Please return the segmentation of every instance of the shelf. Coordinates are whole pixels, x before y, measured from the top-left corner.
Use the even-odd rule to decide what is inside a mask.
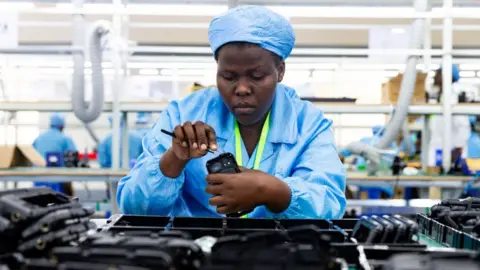
[[[326,103],[314,102],[314,104],[322,109],[326,114],[388,114],[392,112],[394,108],[392,105],[376,105],[344,103]],[[64,112],[72,112],[72,107],[70,101],[42,101],[36,102],[6,101],[0,101],[0,110],[9,111],[28,111],[51,112],[55,111]],[[120,107],[120,111],[127,112],[138,112],[142,111],[157,112],[161,112],[167,105],[168,101],[135,101],[133,102],[121,102]],[[442,106],[438,105],[411,105],[409,108],[409,114],[414,115],[437,114],[441,114],[443,110]],[[452,107],[452,115],[480,115],[480,107],[477,103],[470,105],[458,105]],[[111,112],[113,107],[111,102],[105,102],[103,112]]]

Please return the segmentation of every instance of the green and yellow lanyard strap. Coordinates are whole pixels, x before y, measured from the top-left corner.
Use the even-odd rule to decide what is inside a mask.
[[[253,170],[259,170],[261,160],[270,128],[270,112],[269,112],[263,125],[259,141],[257,147],[256,155],[255,156]],[[239,127],[237,121],[235,121],[235,155],[236,161],[239,166],[243,166],[242,140]],[[241,218],[247,218],[248,214],[241,216]]]

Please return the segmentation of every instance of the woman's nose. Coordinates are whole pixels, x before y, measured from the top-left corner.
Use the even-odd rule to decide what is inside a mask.
[[[251,93],[251,88],[247,80],[243,78],[240,78],[237,82],[236,86],[235,87],[235,95],[240,96],[250,95]]]

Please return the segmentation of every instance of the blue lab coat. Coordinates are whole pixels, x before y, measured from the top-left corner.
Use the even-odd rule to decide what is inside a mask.
[[[480,158],[480,136],[478,133],[472,132],[469,138],[468,143],[468,152],[467,157],[470,158]]]
[[[68,151],[77,151],[76,147],[72,139],[57,128],[53,127],[41,133],[33,143],[33,146],[42,157],[46,158],[46,153],[60,153],[62,154]]]
[[[309,102],[302,101],[292,89],[280,84],[277,87],[271,113],[271,124],[259,169],[287,182],[292,195],[289,207],[282,213],[274,214],[263,206],[258,207],[248,216],[252,218],[342,218],[346,206],[345,189],[346,172],[337,154],[331,129],[331,121],[325,118],[322,111]],[[171,130],[187,121],[202,121],[212,126],[216,132],[218,145],[221,151],[235,153],[234,123],[235,119],[224,104],[217,88],[208,88],[193,93],[183,100],[173,102],[168,105],[153,128],[143,139],[143,152],[136,165],[127,176],[120,180],[117,193],[117,202],[122,212],[126,214],[211,217],[222,216],[216,213],[216,208],[207,202],[212,196],[205,193],[207,172],[205,163],[218,155],[209,153],[205,156],[189,162],[181,175],[175,179],[164,176],[159,167],[161,157],[171,146],[171,138],[160,132],[161,129]],[[256,153],[252,153],[250,160],[241,165],[252,169]],[[245,147],[242,143],[243,157],[248,157]]]
[[[98,148],[98,159],[99,163],[102,168],[111,168],[112,164],[112,134],[109,134],[103,141],[99,143]],[[141,155],[142,151],[142,139],[139,135],[134,132],[129,132],[128,136],[129,150],[129,161],[135,160]],[[120,167],[122,167],[122,146],[120,146]],[[120,138],[121,143],[122,138]]]

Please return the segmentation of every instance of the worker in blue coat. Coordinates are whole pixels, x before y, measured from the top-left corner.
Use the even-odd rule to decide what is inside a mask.
[[[110,133],[106,138],[99,143],[98,148],[98,159],[99,163],[102,168],[112,168],[112,134]],[[133,131],[129,131],[128,135],[129,157],[129,161],[132,162],[138,158],[142,152],[142,137],[137,134],[137,133]],[[122,156],[123,150],[122,152],[122,147],[120,144],[120,167],[122,167]],[[110,126],[112,124],[112,117],[109,117]],[[121,121],[120,125],[123,126],[125,122]],[[122,137],[120,135],[120,142],[122,141]]]
[[[151,115],[151,113],[143,112],[138,112],[136,118],[136,125],[141,127],[136,129],[137,134],[141,137],[143,138],[144,135],[149,131],[150,131],[150,128],[145,128],[145,126],[149,123],[149,119]]]
[[[42,133],[37,137],[33,143],[33,146],[42,157],[46,158],[46,153],[60,153],[62,154],[68,151],[77,151],[76,147],[72,139],[68,136],[63,133],[63,131],[65,124],[65,120],[63,115],[59,113],[53,113],[50,117],[50,128]]]
[[[284,17],[260,6],[241,6],[213,19],[209,28],[209,41],[217,63],[217,88],[208,88],[194,92],[184,99],[172,102],[165,108],[156,124],[143,139],[143,152],[134,168],[118,183],[117,202],[122,212],[128,214],[216,217],[231,213],[254,209],[246,218],[342,218],[346,206],[345,187],[346,172],[338,157],[331,128],[332,122],[325,117],[322,111],[309,102],[301,100],[293,89],[281,84],[285,71],[285,60],[293,50],[295,38],[293,28]],[[233,153],[238,164],[244,167],[239,174],[207,174],[206,161],[226,152]],[[176,138],[165,135],[161,129],[174,132]],[[208,148],[217,152],[208,153]]]
[[[470,158],[480,158],[480,118],[473,116],[469,118],[471,119],[470,120],[472,131],[468,141],[467,152],[467,157]]]
[[[68,136],[63,133],[63,130],[65,126],[65,120],[63,115],[59,113],[54,113],[50,115],[50,128],[42,133],[37,137],[33,143],[33,146],[40,155],[46,159],[48,153],[52,154],[56,153],[63,157],[63,154],[68,151],[78,151],[72,139]],[[65,182],[66,183],[36,182],[34,186],[47,186],[52,188],[58,191],[64,192],[69,195],[73,195],[73,189],[71,183]]]

